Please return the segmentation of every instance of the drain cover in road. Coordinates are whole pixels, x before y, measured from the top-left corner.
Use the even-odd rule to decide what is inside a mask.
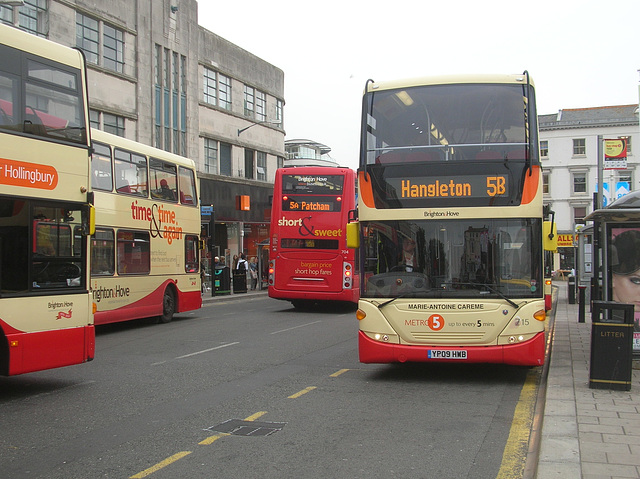
[[[224,422],[206,429],[206,430],[240,436],[267,436],[281,430],[287,423],[251,421],[236,419],[231,419]]]

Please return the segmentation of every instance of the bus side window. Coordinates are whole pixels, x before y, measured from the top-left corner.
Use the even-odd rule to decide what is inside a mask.
[[[94,143],[93,147],[94,149],[91,160],[92,172],[92,187],[98,189],[111,191],[113,187],[112,181],[111,164],[111,152],[109,147],[102,144]]]
[[[196,198],[195,179],[193,171],[184,167],[180,167],[179,170],[180,182],[179,180],[180,196],[180,201],[182,204],[197,205]]]
[[[0,86],[0,128],[5,129],[10,129],[15,130],[15,123],[13,113],[13,97],[11,89]],[[12,86],[10,79],[0,73],[0,83]],[[11,98],[11,101],[7,101],[5,98]]]

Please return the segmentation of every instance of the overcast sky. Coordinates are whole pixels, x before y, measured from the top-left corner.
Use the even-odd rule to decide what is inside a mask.
[[[380,80],[455,73],[521,73],[528,70],[537,88],[538,114],[554,113],[561,109],[638,103],[640,56],[640,0],[535,0],[529,3],[510,0],[449,0],[445,2],[429,0],[364,1],[360,0],[256,0],[230,1],[198,0],[200,25],[283,70],[285,85],[284,125],[287,139],[305,138],[325,144],[332,149],[331,156],[342,165],[357,168],[358,161],[361,97],[367,79]]]

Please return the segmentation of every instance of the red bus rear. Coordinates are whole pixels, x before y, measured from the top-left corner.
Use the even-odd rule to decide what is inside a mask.
[[[355,172],[347,168],[317,167],[299,167],[295,168],[281,168],[276,171],[270,233],[270,251],[268,292],[270,297],[290,301],[298,309],[308,307],[319,301],[333,301],[358,302],[359,290],[354,277],[355,261],[355,251],[346,247],[345,225],[348,221],[349,212],[355,209]]]

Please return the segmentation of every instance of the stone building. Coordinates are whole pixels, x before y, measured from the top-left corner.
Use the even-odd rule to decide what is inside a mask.
[[[268,237],[269,214],[275,170],[284,163],[284,75],[283,71],[199,25],[196,0],[25,0],[22,6],[0,5],[0,21],[68,46],[82,48],[87,59],[91,126],[191,158],[196,162],[200,180],[200,198],[202,205],[213,205],[216,220],[212,241],[215,254],[229,256],[244,251],[250,255],[256,254],[259,243]],[[203,223],[208,225],[210,216],[203,216]]]

